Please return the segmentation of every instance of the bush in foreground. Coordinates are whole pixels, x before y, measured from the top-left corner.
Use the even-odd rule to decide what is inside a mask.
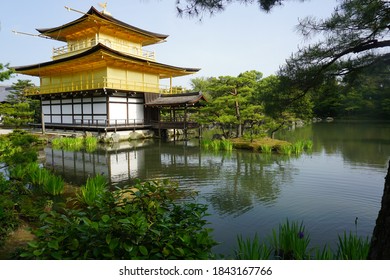
[[[173,185],[167,181],[162,182],[154,182],[138,183],[130,189],[114,191],[105,191],[98,199],[97,203],[86,206],[76,203],[77,208],[69,209],[63,209],[62,213],[51,211],[40,216],[42,226],[34,231],[37,239],[29,243],[28,247],[20,254],[20,258],[29,259],[208,259],[212,258],[211,249],[216,243],[210,236],[211,230],[205,227],[206,206],[194,203],[176,203],[171,197]]]

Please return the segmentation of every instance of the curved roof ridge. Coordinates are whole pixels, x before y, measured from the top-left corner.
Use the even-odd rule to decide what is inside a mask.
[[[95,8],[92,5],[91,8],[79,18],[67,23],[56,27],[48,28],[37,28],[36,30],[43,35],[50,36],[48,33],[54,32],[70,26],[72,26],[84,20],[90,16],[96,16],[102,19],[122,27],[144,35],[146,36],[153,37],[157,38],[161,40],[165,40],[169,35],[157,33],[145,30],[132,25],[126,23],[113,17],[106,14],[100,12]]]

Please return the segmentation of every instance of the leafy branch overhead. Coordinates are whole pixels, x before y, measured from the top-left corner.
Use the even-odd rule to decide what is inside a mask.
[[[319,40],[301,48],[287,60],[285,65],[281,67],[278,73],[286,88],[294,87],[302,91],[302,97],[311,89],[319,86],[327,79],[347,75],[353,72],[361,71],[363,68],[372,67],[389,70],[390,56],[388,49],[390,45],[390,0],[340,0],[331,15],[328,19],[319,19],[308,17],[300,21],[297,28],[304,38],[308,40],[318,38]],[[280,5],[290,0],[177,0],[176,5],[179,15],[201,18],[206,14],[212,15],[218,12],[222,12],[227,6],[236,3],[248,5],[255,4],[263,11],[270,12],[273,7]]]
[[[295,86],[306,92],[310,88],[319,85],[326,79],[333,76],[344,76],[368,67],[373,67],[380,64],[386,66],[385,69],[389,70],[390,56],[388,49],[390,46],[390,2],[377,0],[370,1],[360,0],[344,0],[335,9],[332,15],[327,19],[321,20],[310,17],[301,20],[297,28],[306,39],[310,39],[321,34],[321,40],[315,43],[301,49],[287,60],[285,65],[279,70],[279,75]]]
[[[282,5],[283,2],[289,0],[227,0],[176,0],[176,8],[179,15],[187,15],[191,17],[203,17],[204,14],[212,15],[216,13],[224,10],[226,6],[233,3],[248,4],[252,4],[256,3],[259,7],[261,9],[268,12],[276,5]],[[300,0],[303,2],[304,0]]]

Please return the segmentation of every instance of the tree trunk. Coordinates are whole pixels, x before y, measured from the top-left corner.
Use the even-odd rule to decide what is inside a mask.
[[[368,259],[375,260],[390,260],[390,160],[386,178],[385,178],[384,191],[381,204],[381,208],[379,212],[371,241],[370,249],[369,250]]]
[[[237,97],[235,101],[236,117],[238,122],[237,129],[237,137],[239,137],[239,139],[242,135],[242,128],[240,112],[239,103],[237,99]]]

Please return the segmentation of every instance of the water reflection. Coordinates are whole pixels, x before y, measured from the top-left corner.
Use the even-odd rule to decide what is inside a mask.
[[[54,149],[50,147],[45,147],[46,166],[62,176],[68,183],[79,185],[84,184],[88,177],[93,176],[97,174],[101,174],[105,175],[111,184],[116,184],[138,176],[140,167],[144,166],[144,162],[143,147],[153,144],[153,141],[148,141],[144,141],[119,143],[101,148],[91,153],[84,151],[70,151]]]
[[[334,123],[317,124],[298,129],[291,134],[279,135],[289,139],[312,139],[314,144],[312,153],[296,157],[285,157],[278,155],[269,155],[235,150],[230,153],[217,153],[201,151],[197,141],[165,143],[151,140],[139,142],[126,142],[90,153],[82,152],[70,152],[45,148],[46,164],[64,177],[68,181],[79,185],[83,184],[89,176],[99,173],[106,175],[112,185],[121,186],[131,184],[136,178],[145,179],[169,179],[177,181],[181,187],[198,191],[197,201],[208,205],[210,227],[214,229],[215,239],[222,244],[215,249],[217,253],[230,254],[235,244],[237,235],[252,236],[257,232],[262,236],[269,234],[273,228],[287,219],[303,221],[311,236],[312,244],[319,245],[336,243],[338,234],[355,229],[354,218],[359,217],[359,235],[365,237],[371,234],[379,210],[387,164],[390,154],[390,124],[352,123]]]
[[[334,121],[336,122],[324,122],[295,129],[294,131],[280,132],[277,137],[288,140],[293,141],[301,139],[312,139],[314,144],[313,148],[313,152],[323,152],[328,155],[335,154],[341,154],[345,160],[352,164],[360,165],[365,164],[372,165],[372,164],[381,166],[386,165],[390,155],[390,122]]]
[[[63,176],[66,181],[79,185],[84,184],[87,178],[96,174],[104,174],[108,179],[111,185],[120,186],[129,185],[136,179],[171,179],[179,182],[181,186],[192,189],[198,192],[205,194],[205,198],[220,215],[231,215],[238,216],[253,208],[254,204],[261,203],[267,206],[273,205],[279,196],[281,182],[285,182],[291,179],[292,167],[288,165],[288,159],[271,155],[256,154],[244,151],[235,151],[228,153],[201,152],[196,142],[190,143],[168,143],[148,141],[140,142],[120,143],[116,145],[99,149],[94,152],[56,150],[49,147],[45,148],[46,165]]]
[[[218,178],[221,180],[214,187],[213,191],[205,198],[209,203],[213,205],[213,209],[220,215],[231,215],[235,217],[239,216],[250,210],[256,205],[260,203],[266,207],[270,207],[275,204],[279,196],[281,184],[289,181],[292,177],[291,175],[294,168],[288,164],[288,160],[283,160],[279,157],[275,156],[243,152],[235,152],[231,157],[229,163],[225,163],[220,170]],[[232,164],[232,168],[228,167]]]

